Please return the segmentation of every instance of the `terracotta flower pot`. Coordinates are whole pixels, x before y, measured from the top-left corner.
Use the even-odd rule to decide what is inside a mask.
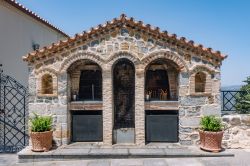
[[[223,134],[223,131],[215,132],[205,131],[199,130],[200,140],[200,148],[204,150],[214,152],[218,152],[222,150],[221,146]]]
[[[53,131],[48,131],[44,132],[31,132],[30,137],[31,137],[32,145],[32,151],[41,152],[45,151],[49,151],[52,147],[52,137]]]

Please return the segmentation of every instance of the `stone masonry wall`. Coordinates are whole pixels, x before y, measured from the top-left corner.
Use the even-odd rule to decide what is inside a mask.
[[[40,114],[53,116],[54,134],[54,140],[57,145],[68,144],[71,139],[71,117],[68,105],[70,101],[70,95],[69,80],[67,72],[68,67],[79,60],[85,59],[90,60],[96,63],[102,68],[103,82],[103,143],[107,145],[112,145],[113,110],[112,93],[112,67],[115,62],[122,58],[126,58],[133,62],[136,70],[135,81],[135,126],[136,138],[135,143],[138,145],[145,145],[145,126],[144,122],[145,114],[144,90],[145,74],[145,70],[148,64],[157,59],[168,59],[177,65],[179,70],[178,83],[179,87],[177,87],[179,104],[179,139],[181,144],[190,145],[197,143],[198,139],[197,129],[199,125],[199,120],[202,115],[213,114],[220,115],[220,68],[216,65],[194,54],[187,50],[178,50],[175,46],[157,39],[149,35],[145,35],[135,30],[127,29],[116,29],[105,34],[102,37],[87,41],[80,46],[72,44],[60,54],[56,53],[52,56],[44,60],[38,61],[30,65],[29,80],[29,90],[30,96],[29,101],[29,107],[30,115],[34,112]],[[38,94],[40,86],[38,81],[43,73],[50,73],[57,77],[52,87],[56,89],[57,95],[51,96]],[[199,71],[203,71],[207,73],[209,81],[206,93],[202,93],[196,94],[192,92],[194,84],[191,80],[191,75]]]
[[[224,133],[223,142],[223,146],[226,148],[246,148],[246,149],[250,148],[250,115],[248,114],[236,114],[234,115],[226,115],[222,116],[222,119],[226,127],[226,129]]]

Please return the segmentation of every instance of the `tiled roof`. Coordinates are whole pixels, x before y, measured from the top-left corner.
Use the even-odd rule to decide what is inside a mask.
[[[101,25],[101,24],[94,28],[93,27],[88,31],[83,31],[83,33],[77,34],[64,40],[60,40],[60,41],[51,45],[40,49],[30,53],[23,57],[24,61],[32,62],[36,56],[39,60],[42,57],[47,57],[43,54],[48,53],[54,53],[58,51],[71,44],[80,40],[82,41],[86,41],[87,39],[91,39],[96,34],[102,34],[108,30],[123,25],[140,28],[140,30],[151,34],[157,37],[158,38],[165,39],[169,42],[176,45],[186,49],[189,50],[196,52],[200,52],[214,56],[220,60],[224,60],[227,56],[228,55],[224,55],[219,51],[215,51],[210,48],[203,47],[203,45],[199,44],[195,44],[193,40],[188,40],[184,37],[179,37],[178,38],[176,34],[170,34],[166,31],[160,31],[160,27],[153,27],[149,24],[145,24],[141,21],[137,21],[132,17],[128,17],[124,14],[122,14],[119,18],[115,18],[111,21],[107,21],[106,23]]]
[[[32,11],[27,8],[21,4],[14,0],[4,0],[4,1],[21,11],[26,14],[35,19],[43,24],[44,24],[50,28],[58,32],[63,35],[63,36],[68,37],[68,35],[57,27],[56,27],[50,23],[46,20],[42,18]]]

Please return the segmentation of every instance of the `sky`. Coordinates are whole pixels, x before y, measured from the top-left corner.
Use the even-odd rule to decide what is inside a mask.
[[[160,27],[161,30],[166,30],[170,33],[174,33],[178,36],[183,36],[198,43],[202,44],[206,47],[210,47],[215,50],[219,50],[224,54],[229,56],[223,63],[222,68],[222,86],[239,85],[250,75],[250,0],[69,0],[17,0],[22,4],[39,15],[71,36],[75,34],[89,29],[119,16],[124,13],[129,17],[133,17],[137,20],[140,20],[147,24]]]

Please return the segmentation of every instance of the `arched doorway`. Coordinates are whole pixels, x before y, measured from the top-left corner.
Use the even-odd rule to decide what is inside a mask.
[[[114,110],[114,114],[113,139],[113,143],[134,143],[134,138],[135,118],[134,120],[135,114],[134,116],[135,108],[135,70],[134,66],[132,62],[126,59],[120,59],[113,67],[113,92]]]
[[[98,64],[93,61],[85,59],[83,59],[75,62],[68,68],[67,73],[68,71],[69,80],[68,80],[70,91],[70,107],[69,105],[71,120],[71,142],[99,142],[103,140],[103,132],[102,107],[102,69]]]
[[[146,130],[145,135],[147,143],[152,142],[178,142],[178,109],[178,80],[179,70],[177,64],[170,60],[166,59],[158,59],[151,62],[147,67],[145,73],[145,103],[146,107],[145,116],[145,128]]]

